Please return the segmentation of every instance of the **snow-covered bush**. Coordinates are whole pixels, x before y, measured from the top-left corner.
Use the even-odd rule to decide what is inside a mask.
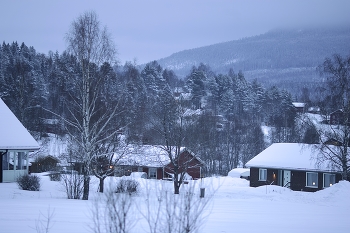
[[[30,175],[26,174],[26,175],[19,176],[17,179],[17,183],[20,188],[24,190],[35,191],[39,191],[40,189],[40,177],[36,175]]]
[[[53,172],[49,174],[50,180],[53,181],[60,181],[61,179],[61,173],[57,172]]]
[[[139,182],[135,180],[131,179],[121,179],[117,182],[116,189],[116,193],[130,193],[128,194],[136,193],[138,192],[139,184]]]
[[[204,222],[207,215],[205,210],[210,202],[213,194],[209,194],[205,198],[201,198],[198,192],[199,191],[199,187],[190,182],[185,186],[182,189],[179,194],[173,194],[173,191],[164,183],[157,183],[161,186],[156,187],[148,186],[145,189],[144,201],[146,204],[146,208],[139,209],[140,214],[147,222],[149,228],[149,232],[154,232],[171,233],[175,232],[198,233]]]
[[[82,175],[80,175],[76,172],[72,172],[71,174],[61,174],[61,182],[64,187],[68,199],[79,199],[82,197],[83,191],[83,185],[84,179]]]
[[[113,189],[107,189],[106,192],[102,193],[95,199],[92,211],[92,216],[93,226],[92,228],[94,233],[99,233],[103,232],[108,233],[127,233],[131,231],[137,221],[137,218],[135,218],[134,210],[135,196],[131,195],[127,192],[121,193],[115,193]]]

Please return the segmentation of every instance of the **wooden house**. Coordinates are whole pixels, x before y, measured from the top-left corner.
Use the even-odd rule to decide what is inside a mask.
[[[31,165],[29,169],[30,171],[30,173],[38,173],[42,172],[53,171],[57,170],[57,166],[60,161],[55,157],[49,155],[49,156],[40,157],[38,158],[33,162],[31,162]]]
[[[333,185],[341,180],[341,172],[339,168],[332,167],[330,164],[324,163],[319,163],[315,158],[318,152],[313,149],[313,145],[290,143],[275,143],[247,162],[246,167],[250,168],[250,187],[256,187],[264,185],[276,185],[290,188],[291,190],[298,191],[307,191],[314,192]]]
[[[341,109],[339,109],[335,111],[331,113],[330,112],[329,123],[332,125],[341,125],[345,123],[344,121],[345,119],[345,114],[343,110]],[[350,121],[350,115],[349,117],[348,124]]]
[[[139,145],[131,145],[126,151],[121,158],[118,158],[117,166],[115,170],[117,176],[129,175],[133,172],[146,172],[148,179],[171,179],[173,174],[173,166],[171,165],[169,157],[166,151],[159,146],[147,145],[137,146]],[[187,171],[187,179],[198,179],[202,177],[202,171],[204,164],[196,155],[186,148],[181,148],[180,155],[180,172]]]
[[[304,103],[298,102],[294,102],[292,103],[297,113],[304,113],[305,111],[306,104]]]
[[[192,152],[188,149],[186,148],[182,148],[180,152],[179,159],[179,171],[180,173],[185,172],[188,178],[194,179],[198,179],[202,177],[202,169],[204,166],[204,162]],[[172,177],[173,172],[174,170],[174,166],[169,162],[164,166],[163,170],[166,175]]]
[[[320,114],[321,109],[319,108],[321,107],[316,106],[312,106],[308,108],[308,112],[314,114]]]
[[[39,145],[22,124],[16,117],[3,101],[0,97],[0,127],[1,131],[0,138],[0,182],[12,182],[16,181],[17,177],[21,175],[28,174],[28,169],[29,165],[28,158],[28,154],[39,149]]]

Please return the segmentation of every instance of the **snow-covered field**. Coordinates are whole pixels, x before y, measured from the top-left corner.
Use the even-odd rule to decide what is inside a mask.
[[[205,178],[203,184],[206,189],[206,199],[213,195],[205,212],[206,217],[204,223],[199,232],[204,233],[257,232],[274,232],[293,233],[310,232],[325,233],[334,232],[341,233],[350,232],[350,219],[349,215],[350,205],[350,182],[343,181],[329,188],[315,193],[295,192],[285,188],[274,186],[264,186],[257,188],[250,188],[248,181],[242,179],[229,177]],[[41,177],[42,182],[41,191],[24,191],[19,189],[16,183],[0,183],[0,233],[24,233],[37,232],[35,225],[45,222],[48,213],[53,213],[51,220],[53,224],[49,233],[69,233],[92,232],[90,226],[92,226],[91,214],[93,207],[93,199],[100,194],[96,192],[98,183],[92,180],[90,200],[86,201],[66,199],[60,182],[52,181],[46,176]],[[160,182],[164,182],[171,188],[171,182],[140,179],[141,184],[141,191],[135,198],[139,206],[132,215],[136,220],[135,225],[131,232],[149,232],[145,220],[140,217],[136,210],[145,203],[144,187],[153,185]],[[182,192],[187,188],[184,184]]]

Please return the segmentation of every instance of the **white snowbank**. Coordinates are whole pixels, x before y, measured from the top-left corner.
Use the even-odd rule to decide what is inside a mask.
[[[326,189],[314,193],[300,192],[295,192],[279,186],[263,186],[256,188],[249,187],[249,181],[240,178],[224,177],[212,177],[197,181],[191,180],[188,185],[183,185],[180,191],[184,192],[194,184],[195,195],[199,195],[200,187],[205,188],[205,199],[212,195],[211,204],[203,211],[206,217],[202,227],[199,232],[203,233],[224,232],[266,232],[273,233],[277,232],[292,233],[296,232],[303,233],[310,232],[327,233],[331,232],[344,233],[349,231],[350,225],[348,214],[350,207],[350,182],[342,181]],[[1,232],[21,233],[36,233],[35,226],[38,221],[44,221],[48,210],[54,212],[52,219],[53,224],[50,233],[67,232],[90,232],[90,227],[93,222],[91,218],[94,197],[100,195],[97,191],[98,181],[95,177],[91,180],[90,200],[86,201],[78,200],[67,200],[61,184],[56,181],[50,181],[49,177],[40,175],[42,179],[42,191],[34,192],[20,190],[15,183],[0,183],[0,218]],[[137,219],[136,224],[130,233],[148,232],[147,223],[139,214],[138,208],[145,208],[145,192],[148,187],[154,195],[150,196],[155,199],[160,191],[159,187],[165,187],[171,192],[173,188],[172,182],[156,180],[138,179],[140,186],[140,193],[134,197],[138,207],[131,213],[132,219]],[[119,178],[108,177],[105,181],[106,189],[110,184],[114,184]]]
[[[238,178],[245,177],[249,177],[250,175],[250,169],[248,168],[235,168],[231,170],[228,174],[228,176]]]

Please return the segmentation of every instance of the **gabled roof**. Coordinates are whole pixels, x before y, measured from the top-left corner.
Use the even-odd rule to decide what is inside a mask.
[[[344,110],[342,109],[338,109],[330,113],[330,115],[337,113],[344,113]]]
[[[275,143],[257,155],[252,159],[246,163],[246,167],[272,168],[278,169],[295,170],[320,171],[334,171],[339,172],[339,170],[335,170],[326,163],[321,164],[317,163],[316,159],[318,151],[314,150],[313,145],[293,143]]]
[[[161,146],[149,145],[129,145],[124,151],[120,152],[124,154],[119,160],[118,163],[120,165],[140,166],[149,167],[163,167],[170,163],[170,160],[167,153]],[[180,153],[187,151],[201,163],[203,164],[202,160],[194,155],[188,148],[182,147]],[[118,158],[118,154],[116,152],[115,158]]]
[[[3,101],[0,97],[0,150],[38,150],[40,147],[36,141],[12,112]]]
[[[148,145],[138,146],[140,145],[129,145],[125,150],[125,151],[120,152],[124,154],[119,160],[118,163],[120,165],[140,166],[151,167],[162,167],[169,163],[169,159],[165,151],[159,147]],[[116,153],[115,157],[118,158],[118,153]]]

